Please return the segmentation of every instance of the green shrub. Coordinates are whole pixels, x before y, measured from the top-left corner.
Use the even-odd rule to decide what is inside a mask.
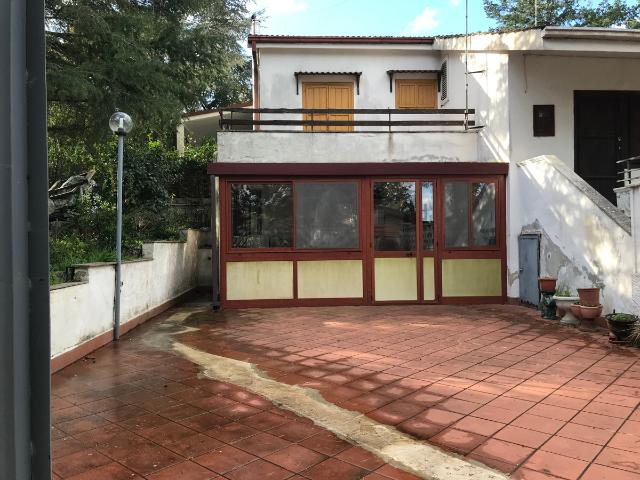
[[[128,142],[125,147],[123,189],[123,258],[140,257],[143,242],[155,240],[175,240],[180,238],[180,231],[186,228],[208,227],[208,221],[203,224],[191,224],[187,218],[169,207],[172,199],[178,197],[200,198],[209,196],[209,178],[206,172],[206,165],[215,157],[216,145],[211,143],[187,150],[183,156],[178,155],[176,150],[157,141],[149,141],[142,143]],[[84,171],[95,169],[94,179],[97,185],[92,192],[81,197],[73,209],[73,216],[64,226],[56,229],[50,240],[50,268],[52,284],[67,279],[64,273],[67,267],[75,264],[115,260],[116,174],[116,140],[103,145],[96,145],[92,150],[82,145],[64,144],[54,141],[50,146],[49,161],[52,180],[63,180]]]

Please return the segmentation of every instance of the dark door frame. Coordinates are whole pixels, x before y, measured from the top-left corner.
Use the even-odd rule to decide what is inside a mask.
[[[583,178],[587,177],[585,170],[580,158],[580,146],[579,111],[581,101],[585,101],[591,96],[610,97],[612,102],[625,102],[618,105],[620,106],[624,105],[624,110],[618,112],[616,128],[618,140],[617,151],[615,161],[627,158],[635,153],[630,151],[632,133],[630,99],[631,96],[640,96],[640,90],[636,91],[630,90],[574,90],[573,100],[574,126],[574,171]]]

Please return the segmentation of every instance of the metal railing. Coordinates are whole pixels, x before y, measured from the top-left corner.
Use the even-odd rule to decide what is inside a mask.
[[[618,165],[617,175],[618,175],[617,183],[622,184],[619,186],[629,186],[637,184],[640,184],[640,156],[635,156],[620,160],[615,163]]]
[[[219,110],[220,118],[220,129],[229,130],[248,126],[258,129],[262,126],[279,127],[302,127],[306,131],[318,131],[315,127],[326,127],[330,131],[334,131],[330,127],[380,127],[375,131],[380,131],[382,126],[390,131],[398,127],[461,127],[464,131],[481,129],[471,117],[475,115],[475,109],[325,109],[288,108],[224,108]],[[348,115],[353,119],[325,119],[332,115]],[[234,118],[234,113],[252,114],[252,118]],[[447,116],[447,119],[440,119],[428,120],[424,118],[433,115]],[[272,117],[292,115],[303,115],[302,119]],[[413,118],[399,120],[397,116],[409,116]],[[377,119],[366,119],[361,116],[377,116]],[[367,131],[358,128],[358,132]],[[263,114],[267,118],[260,118]],[[449,116],[458,118],[449,119]],[[424,130],[410,130],[414,131],[426,131]],[[300,130],[291,128],[288,130]],[[384,119],[379,118],[384,115]]]

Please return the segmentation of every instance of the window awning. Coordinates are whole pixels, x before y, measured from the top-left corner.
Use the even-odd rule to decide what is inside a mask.
[[[296,94],[299,95],[299,77],[302,76],[312,76],[310,75],[323,76],[331,75],[338,76],[351,76],[355,77],[356,83],[356,91],[359,96],[359,89],[360,77],[362,74],[362,72],[331,72],[303,71],[299,71],[294,73],[296,81]]]
[[[440,80],[441,70],[426,70],[404,69],[397,70],[386,70],[389,77],[390,92],[393,92],[393,78],[395,74],[413,73],[416,74],[437,74],[438,90],[440,86]]]

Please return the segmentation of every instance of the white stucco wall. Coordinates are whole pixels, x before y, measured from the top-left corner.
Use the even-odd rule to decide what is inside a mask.
[[[439,70],[441,66],[440,52],[433,52],[428,45],[414,45],[375,47],[364,45],[357,48],[336,48],[336,46],[318,46],[306,45],[302,48],[260,48],[259,60],[260,78],[260,108],[302,108],[302,81],[321,82],[325,81],[354,83],[354,108],[395,108],[395,92],[390,92],[387,70]],[[296,94],[296,84],[294,72],[362,72],[360,79],[360,94],[356,92],[354,76],[301,76],[299,94]],[[262,114],[260,119],[302,119],[302,115],[272,115]],[[436,78],[436,74],[408,74],[398,74],[393,78]],[[387,116],[367,115],[365,119],[361,114],[357,119],[368,120],[386,120]],[[385,127],[366,127],[367,130],[385,130]],[[263,126],[262,130],[283,128]],[[297,127],[286,127],[291,130]]]
[[[198,243],[200,231],[188,230],[185,242],[155,242],[143,245],[145,259],[122,263],[121,323],[123,324],[180,295],[189,291],[198,285]],[[96,264],[76,267],[76,276],[84,280],[80,283],[53,287],[50,293],[51,323],[51,355],[55,357],[112,329],[115,273],[113,264]]]
[[[609,313],[613,310],[625,312],[633,311],[631,281],[634,268],[633,255],[633,242],[630,232],[630,220],[588,185],[559,159],[553,156],[541,156],[512,165],[509,177],[511,193],[510,201],[511,221],[508,227],[508,296],[519,298],[518,266],[518,237],[520,233],[541,233],[541,275],[557,276],[561,282],[573,289],[595,286],[602,287],[601,300],[604,306],[604,313]]]
[[[555,155],[573,169],[574,163],[574,90],[640,90],[640,58],[609,58],[578,56],[532,55],[510,54],[509,65],[509,109],[511,136],[511,159],[516,162],[539,155]],[[555,116],[556,134],[552,137],[533,137],[533,104],[555,104]]]
[[[475,161],[477,157],[477,133],[473,132],[385,133],[386,132],[352,133],[335,133],[327,132],[308,134],[301,132],[220,132],[218,138],[218,162],[290,162],[294,163],[373,162],[444,162]]]

